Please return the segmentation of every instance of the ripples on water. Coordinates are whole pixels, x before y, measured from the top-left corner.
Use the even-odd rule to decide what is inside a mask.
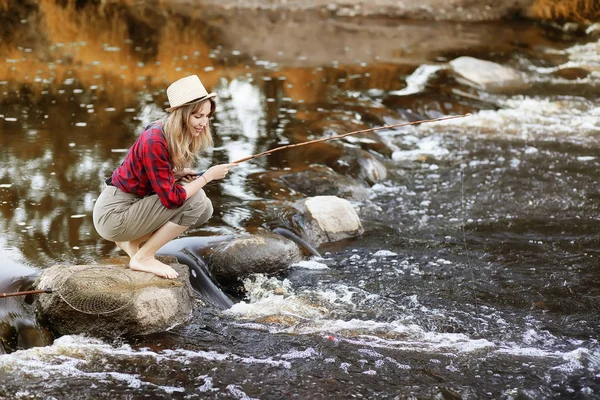
[[[454,31],[448,52],[414,48],[407,61],[366,30],[338,33],[349,44],[323,61],[318,41],[305,43],[306,48],[296,57],[289,57],[283,47],[254,54],[237,43],[224,43],[191,24],[188,33],[203,38],[196,46],[169,46],[168,35],[181,35],[168,27],[157,37],[148,26],[149,45],[120,27],[109,29],[108,19],[97,21],[97,38],[83,29],[78,43],[57,25],[56,18],[89,17],[88,13],[45,4],[45,46],[28,36],[26,27],[3,48],[5,63],[0,76],[0,121],[3,163],[0,169],[0,204],[3,215],[1,251],[5,261],[0,273],[4,291],[17,290],[41,269],[56,263],[91,263],[118,253],[92,230],[91,211],[103,178],[116,166],[142,126],[163,114],[165,84],[187,73],[197,73],[220,95],[215,148],[199,161],[201,170],[213,163],[233,160],[280,145],[414,118],[473,112],[470,118],[380,132],[374,137],[278,154],[247,164],[226,181],[208,189],[218,211],[208,226],[192,235],[217,235],[254,229],[269,201],[299,197],[298,193],[251,181],[259,173],[286,168],[297,171],[314,162],[351,175],[357,171],[337,160],[358,147],[371,151],[389,170],[386,179],[369,185],[369,199],[355,203],[367,232],[360,238],[321,246],[322,259],[312,258],[294,266],[286,277],[253,277],[244,282],[248,297],[222,314],[198,309],[191,323],[165,334],[111,343],[80,336],[60,336],[50,346],[29,348],[0,356],[0,396],[8,398],[84,397],[223,398],[353,397],[382,398],[533,398],[556,397],[593,398],[600,394],[599,291],[597,284],[599,133],[599,44],[590,36],[572,36],[524,22],[510,26],[469,27],[457,34],[450,25],[438,25],[439,32]],[[532,85],[519,93],[491,95],[457,83],[442,63],[458,55],[476,55],[517,66]],[[26,305],[3,300],[3,324],[18,318],[34,321]],[[569,67],[581,70],[576,80],[557,73]],[[519,46],[514,45],[514,29],[523,35]],[[9,351],[29,346],[15,341]],[[488,41],[497,31],[498,43]]]

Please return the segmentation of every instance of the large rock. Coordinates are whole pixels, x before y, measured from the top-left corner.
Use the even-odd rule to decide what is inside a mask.
[[[369,193],[367,187],[360,182],[349,176],[340,174],[326,166],[316,164],[312,164],[306,169],[298,171],[281,170],[275,171],[266,171],[252,175],[253,186],[261,187],[264,191],[269,191],[269,197],[273,199],[294,200],[308,196],[331,195],[355,201],[363,201],[368,199]],[[293,192],[289,190],[293,188]]]
[[[284,272],[292,264],[302,259],[301,253],[296,243],[279,235],[268,233],[262,233],[234,238],[228,241],[219,243],[211,249],[207,256],[208,267],[215,280],[226,286],[238,282],[252,274],[261,273],[270,275]]]
[[[94,266],[85,265],[77,266],[54,266],[44,270],[36,282],[35,287],[40,289],[51,288],[53,293],[39,295],[36,300],[36,306],[39,317],[60,334],[89,334],[94,336],[109,337],[144,335],[165,331],[173,327],[187,322],[191,316],[194,299],[190,284],[188,267],[177,263],[175,257],[159,257],[160,260],[171,265],[180,275],[175,280],[163,279],[151,273],[133,271],[125,264]],[[68,278],[72,275],[92,268],[98,275],[98,284],[104,272],[110,272],[114,278],[123,280],[123,285],[102,290],[95,293],[94,288],[81,288],[84,278],[78,279],[79,275]],[[76,295],[82,298],[84,307],[96,301],[99,305],[95,314],[78,311],[68,304],[65,299],[81,310],[82,308],[74,304],[71,295]],[[120,300],[125,307],[115,312],[101,314],[102,302]]]
[[[302,231],[307,241],[313,245],[318,246],[323,243],[339,241],[346,238],[358,236],[364,232],[361,222],[355,210],[349,201],[333,196],[317,196],[298,201],[294,206],[301,214],[301,223],[297,224],[296,228]],[[299,218],[292,218],[297,221]]]
[[[519,71],[513,68],[505,66],[488,61],[466,56],[454,59],[449,64],[452,69],[458,76],[457,80],[465,84],[490,92],[507,92],[521,90],[529,86],[525,81]]]

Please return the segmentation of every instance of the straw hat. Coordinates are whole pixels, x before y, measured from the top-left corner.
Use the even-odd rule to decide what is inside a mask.
[[[165,111],[170,112],[184,105],[193,104],[207,99],[216,97],[217,93],[208,93],[197,75],[192,75],[180,79],[171,84],[167,89],[167,95],[170,107]]]

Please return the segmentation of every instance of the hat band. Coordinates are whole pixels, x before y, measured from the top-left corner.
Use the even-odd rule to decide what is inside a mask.
[[[209,97],[208,93],[207,95],[203,96],[200,97],[185,103],[180,106],[182,106],[189,105],[202,100]]]

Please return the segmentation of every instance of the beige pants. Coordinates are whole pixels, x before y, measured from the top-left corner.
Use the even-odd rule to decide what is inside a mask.
[[[121,191],[118,187],[108,186],[101,193],[94,206],[93,213],[93,220],[96,230],[104,239],[112,241],[129,241],[138,239],[155,231],[169,221],[181,226],[198,227],[208,221],[213,212],[212,204],[203,190],[188,198],[181,207],[174,209],[169,209],[163,206],[156,194],[151,196],[141,197]]]

